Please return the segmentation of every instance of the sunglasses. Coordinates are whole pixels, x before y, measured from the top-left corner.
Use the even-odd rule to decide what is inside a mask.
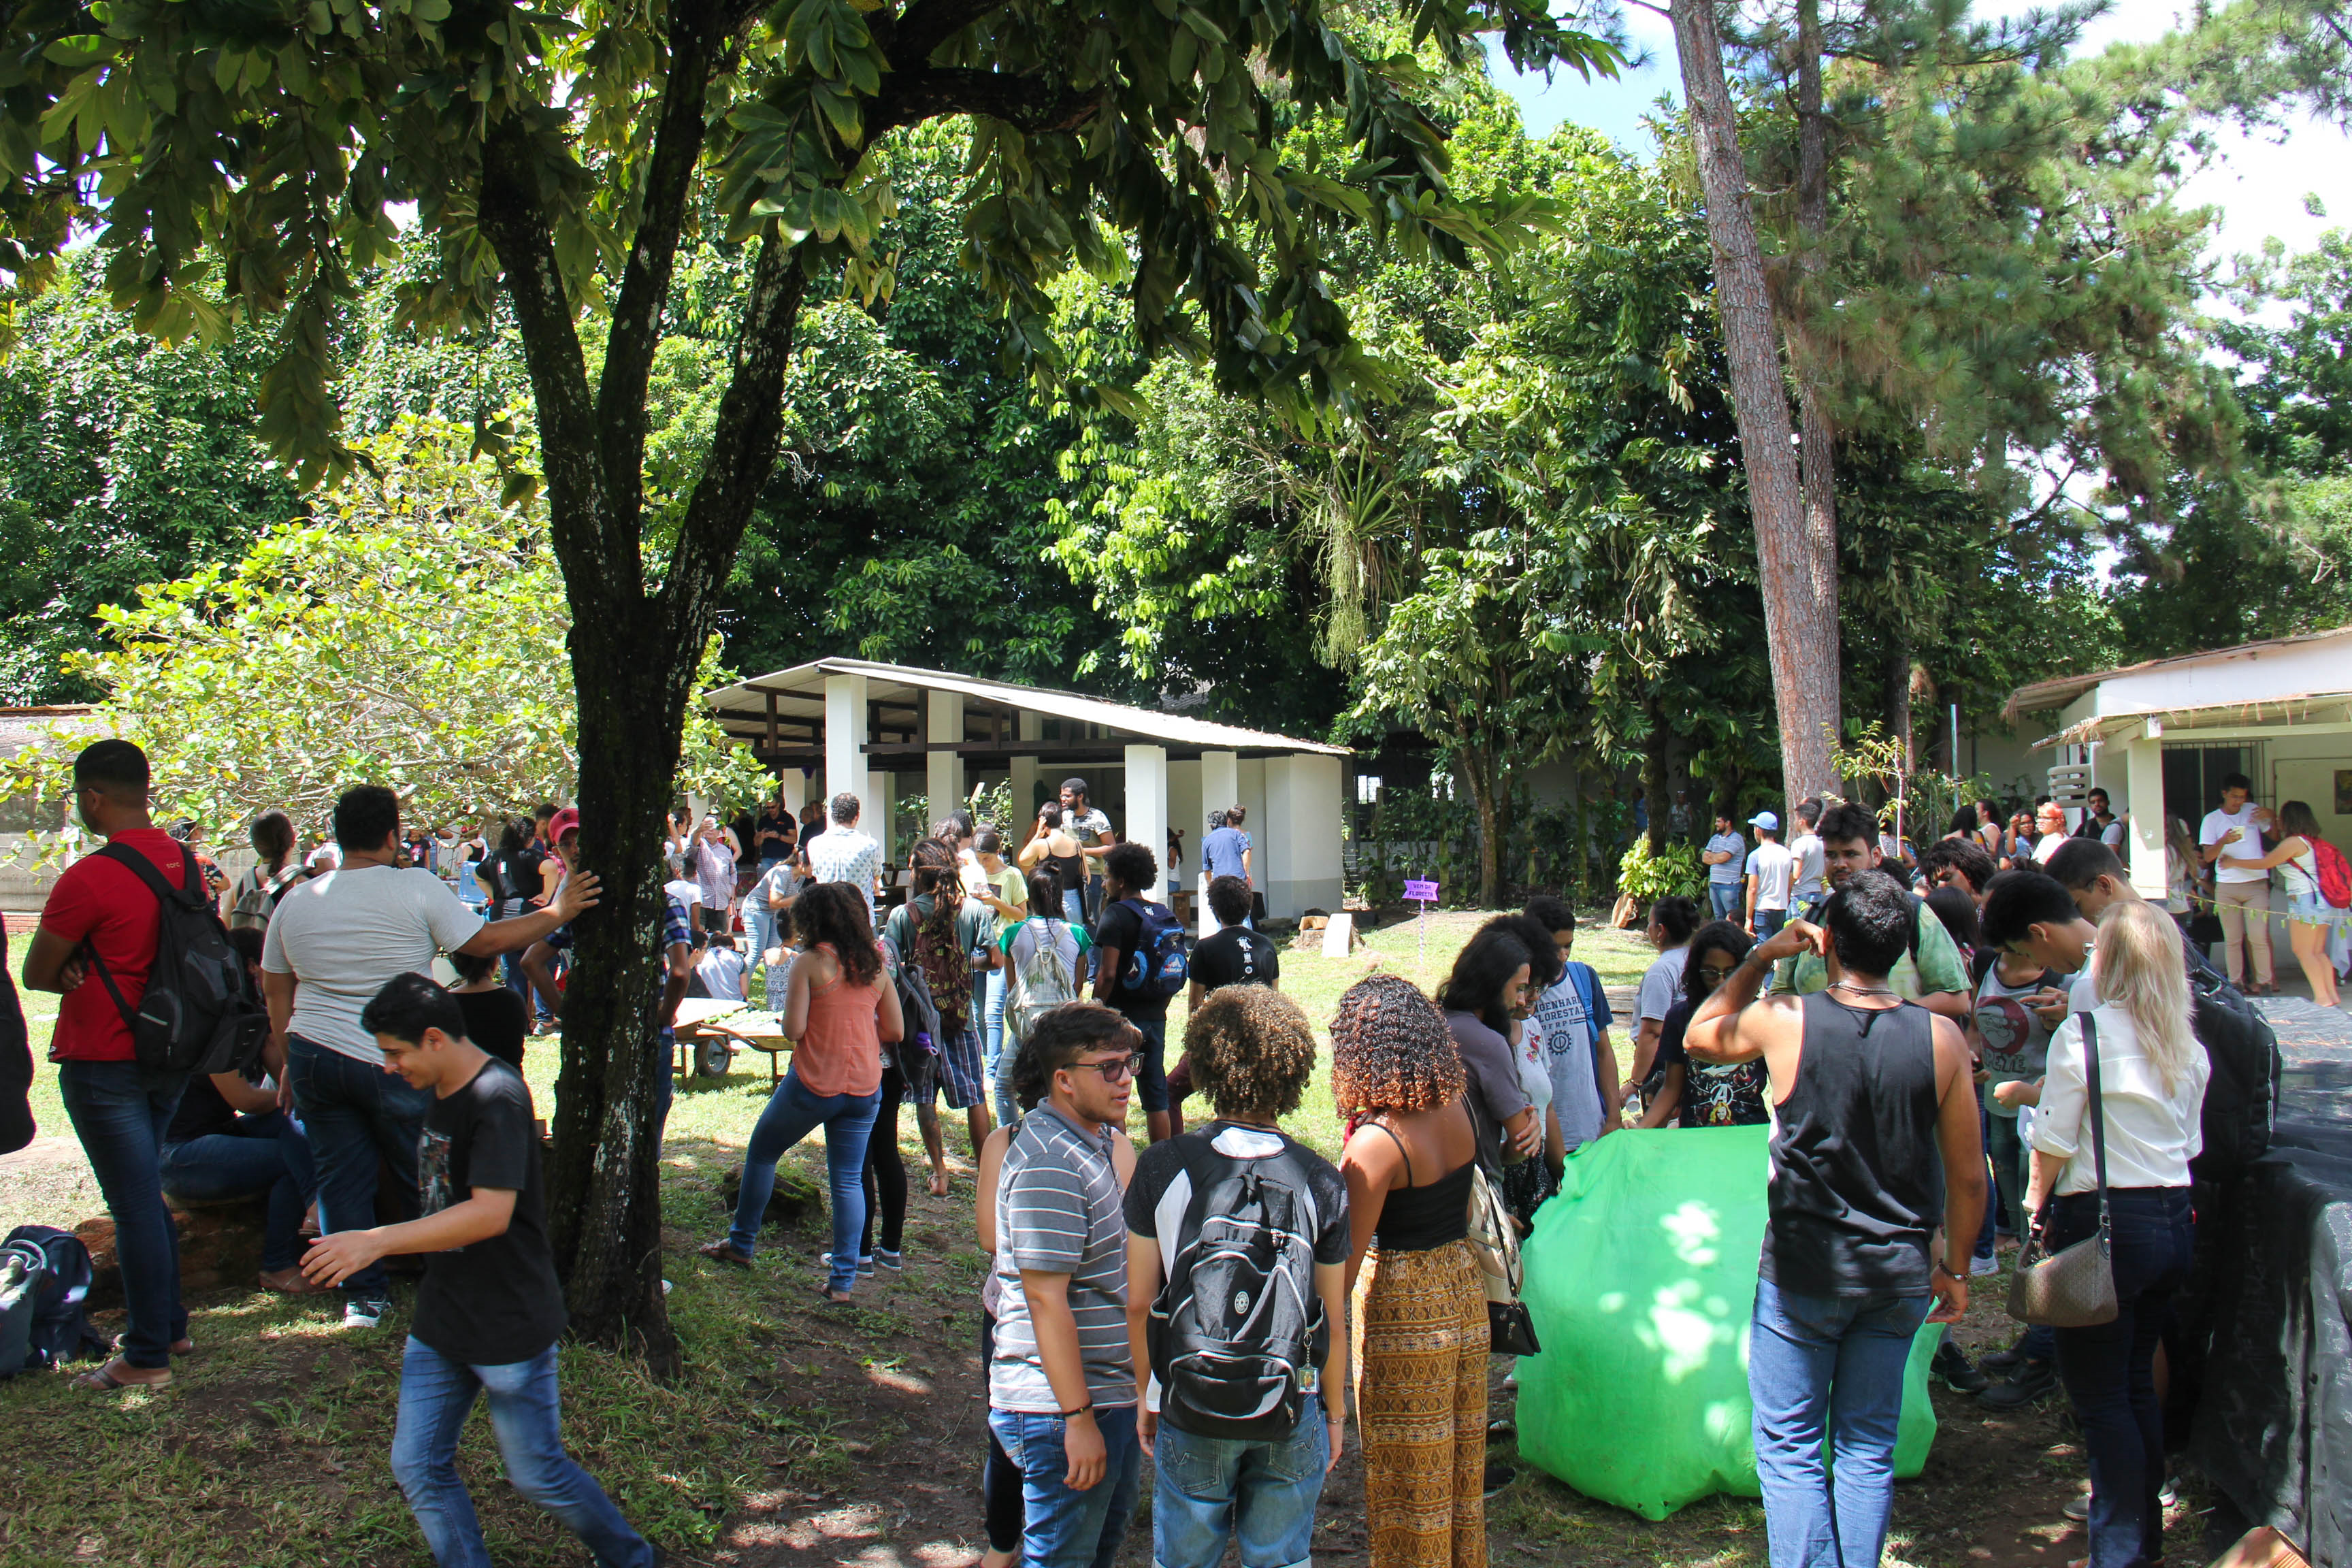
[[[1719,984],[1737,972],[1738,964],[1722,966],[1709,965],[1699,966],[1696,971],[1699,976],[1712,986]]]
[[[1089,1068],[1098,1072],[1106,1082],[1115,1082],[1132,1079],[1139,1074],[1144,1057],[1139,1053],[1097,1062],[1073,1062],[1068,1065],[1068,1070]]]

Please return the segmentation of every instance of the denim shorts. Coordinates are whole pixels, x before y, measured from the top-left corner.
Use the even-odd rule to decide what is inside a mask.
[[[2352,918],[2352,911],[2336,909],[2327,904],[2324,899],[2315,893],[2309,895],[2294,895],[2288,899],[2286,917],[2292,922],[2327,927],[2343,925]]]

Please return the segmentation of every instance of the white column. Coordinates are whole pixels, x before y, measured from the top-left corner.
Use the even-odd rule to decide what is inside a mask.
[[[926,792],[930,801],[930,817],[935,823],[962,805],[966,794],[963,759],[959,752],[932,751],[926,754]],[[962,695],[953,692],[929,691],[926,693],[928,724],[925,729],[929,745],[960,744],[964,739],[965,711]]]
[[[1168,760],[1166,747],[1131,744],[1125,746],[1126,822],[1121,828],[1123,840],[1147,847],[1162,868],[1152,888],[1142,890],[1153,901],[1166,904],[1165,849],[1168,821]]]
[[[876,802],[868,798],[869,787],[866,774],[868,707],[866,678],[861,674],[832,674],[825,679],[825,793],[828,798],[845,792],[856,795],[864,803],[870,831],[880,824]]]
[[[2162,904],[2168,887],[2160,722],[2150,721],[2147,735],[2125,742],[2126,806],[2131,816],[2126,848],[2132,885],[2144,898]]]
[[[797,817],[799,812],[806,804],[807,785],[809,782],[799,763],[786,763],[780,768],[779,780],[782,800],[789,810]]]

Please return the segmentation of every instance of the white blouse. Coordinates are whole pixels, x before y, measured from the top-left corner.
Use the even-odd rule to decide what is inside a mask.
[[[2200,1110],[2211,1067],[2204,1052],[2193,1043],[2187,1069],[2168,1090],[2145,1053],[2130,1015],[2113,1004],[2102,1004],[2094,1011],[2105,1107],[2108,1184],[2116,1188],[2189,1186],[2189,1161],[2201,1151]],[[2095,1191],[2097,1185],[2087,1099],[2080,1014],[2070,1016],[2049,1043],[2045,1079],[2030,1140],[2036,1152],[2068,1160],[2054,1190],[2059,1194]]]

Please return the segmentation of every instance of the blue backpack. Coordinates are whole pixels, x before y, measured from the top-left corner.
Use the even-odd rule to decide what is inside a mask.
[[[1168,907],[1138,899],[1121,900],[1120,906],[1135,912],[1142,928],[1136,952],[1127,958],[1118,984],[1120,991],[1131,994],[1173,997],[1184,989],[1189,978],[1189,960],[1181,922]]]
[[[0,1246],[0,1378],[27,1370],[45,1369],[105,1348],[105,1342],[89,1325],[85,1302],[93,1278],[88,1249],[77,1237],[49,1226],[26,1225],[17,1226]]]

